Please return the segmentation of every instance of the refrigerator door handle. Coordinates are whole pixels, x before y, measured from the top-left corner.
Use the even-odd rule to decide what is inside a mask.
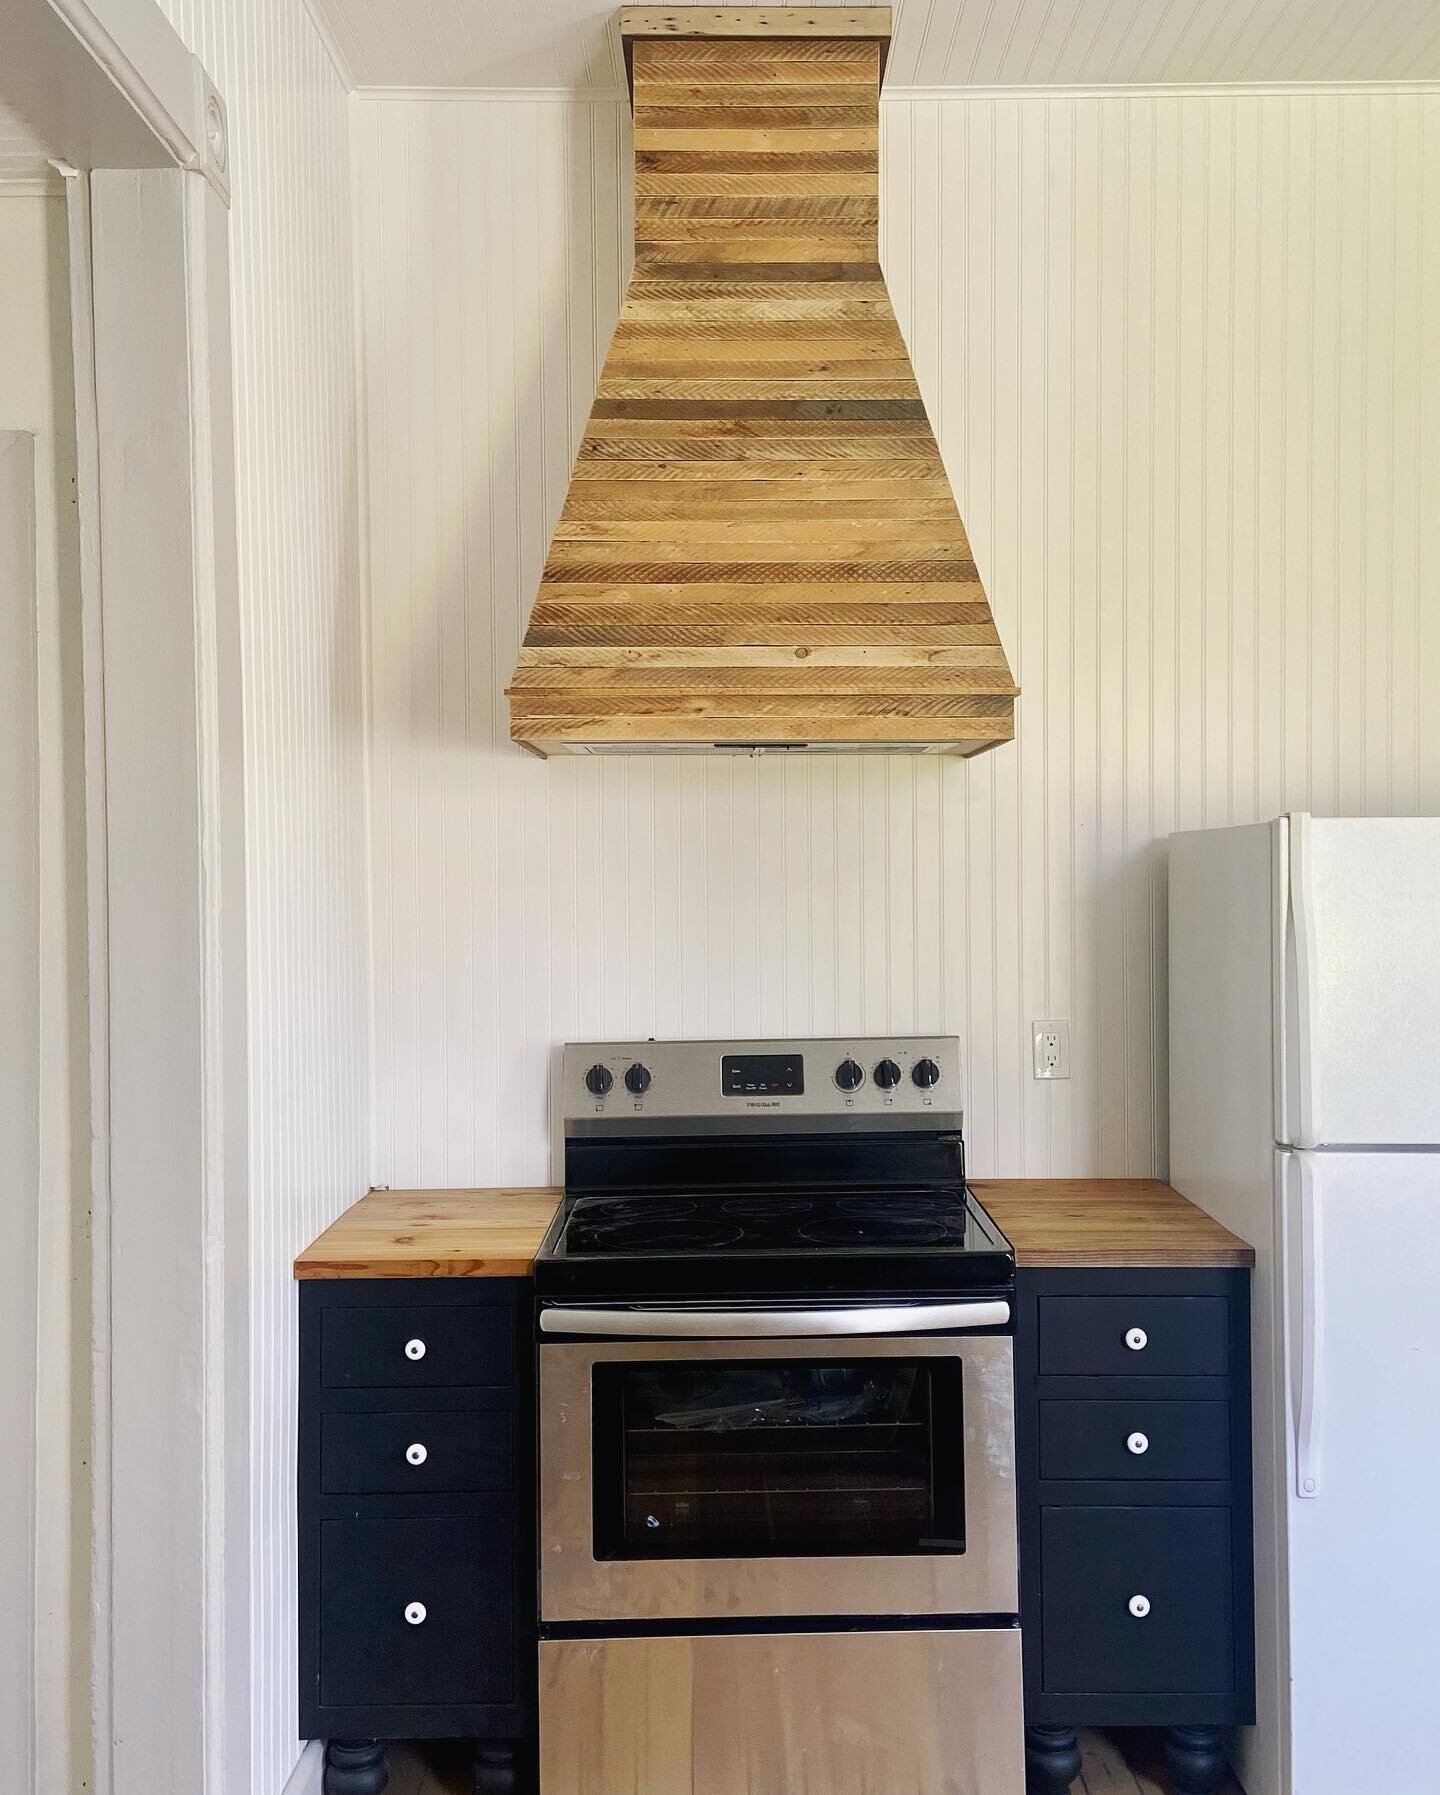
[[[1297,1172],[1296,1252],[1299,1287],[1294,1341],[1295,1359],[1296,1494],[1300,1499],[1313,1499],[1321,1493],[1321,1400],[1323,1320],[1323,1281],[1320,1244],[1321,1214],[1315,1198],[1313,1173],[1304,1153],[1294,1159]]]
[[[1318,1036],[1315,926],[1312,908],[1311,816],[1294,812],[1289,819],[1289,895],[1295,958],[1295,1043],[1299,1115],[1291,1119],[1296,1129],[1296,1144],[1305,1149],[1318,1145],[1314,1100],[1313,1053]]]

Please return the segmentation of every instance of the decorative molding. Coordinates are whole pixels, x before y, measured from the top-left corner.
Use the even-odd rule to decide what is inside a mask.
[[[46,177],[24,177],[12,179],[0,179],[0,199],[12,199],[38,197],[51,198],[64,198],[65,182],[57,171]]]
[[[1199,83],[1082,85],[916,86],[888,83],[881,93],[881,103],[938,102],[973,102],[1003,100],[1185,99],[1376,96],[1404,94],[1432,95],[1440,93],[1440,80],[1262,83]],[[360,99],[409,103],[430,101],[618,103],[629,101],[625,88],[510,87],[361,85],[351,89]]]
[[[57,15],[166,149],[178,167],[202,173],[228,206],[228,131],[224,101],[204,67],[152,0],[50,0]]]
[[[1440,81],[1406,81],[1114,84],[1105,85],[1059,84],[976,86],[910,86],[888,83],[882,94],[882,102],[1022,100],[1036,99],[1093,100],[1259,98],[1362,95],[1429,94],[1440,92]]]
[[[506,103],[544,103],[625,104],[628,110],[628,94],[625,88],[507,87],[451,87],[362,85],[353,90],[360,99],[398,102],[471,101]]]

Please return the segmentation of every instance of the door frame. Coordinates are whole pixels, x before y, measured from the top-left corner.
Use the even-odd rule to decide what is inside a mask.
[[[250,1795],[248,1216],[244,780],[228,266],[228,128],[223,97],[153,0],[11,0],[0,95],[24,114],[66,180],[77,418],[88,960],[89,1162],[90,1286],[76,1301],[88,1309],[91,1515],[89,1566],[90,1787],[102,1795]]]
[[[0,1066],[0,1150],[23,1199],[12,1221],[0,1275],[0,1429],[10,1448],[0,1469],[0,1659],[8,1667],[0,1681],[0,1736],[8,1740],[8,1770],[22,1789],[34,1786],[36,1670],[31,1655],[36,1636],[36,1573],[37,1321],[39,1305],[39,1208],[22,1194],[40,1191],[43,1173],[39,1118],[41,1097],[40,864],[35,443],[29,431],[0,429],[0,902]]]

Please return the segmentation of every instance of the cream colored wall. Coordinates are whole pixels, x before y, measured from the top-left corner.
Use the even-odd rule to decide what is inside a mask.
[[[617,103],[550,97],[361,100],[356,118],[373,685],[377,1180],[399,1186],[541,1181],[551,1172],[545,1090],[554,1044],[567,1038],[950,1029],[962,1036],[971,1164],[987,1174],[1145,1174],[1165,1170],[1164,839],[1171,829],[1261,817],[1287,807],[1376,812],[1440,810],[1440,614],[1424,587],[1440,546],[1440,95],[1306,92],[987,96],[885,103],[883,260],[1023,696],[1016,745],[968,764],[906,759],[530,761],[508,746],[503,692],[623,287],[629,123]],[[1072,1080],[1040,1085],[1029,1076],[1029,1021],[1074,1020]]]
[[[33,631],[35,895],[34,984],[38,1021],[34,1176],[13,1187],[16,1258],[27,1236],[35,1252],[28,1263],[8,1263],[6,1308],[23,1296],[8,1280],[28,1285],[34,1406],[34,1786],[38,1789],[78,1789],[86,1772],[86,1602],[88,1379],[83,1292],[87,1275],[87,1132],[84,869],[76,459],[65,201],[61,198],[0,188],[0,430],[27,431],[34,442],[35,556]],[[22,912],[0,896],[0,926],[19,927]],[[29,1453],[24,1440],[7,1445],[23,1465]],[[14,1767],[24,1784],[24,1753]]]
[[[250,1051],[251,1482],[253,1787],[256,1795],[279,1795],[297,1758],[294,1467],[297,1370],[293,1255],[369,1185],[368,893],[365,855],[363,625],[357,518],[357,437],[348,98],[302,0],[162,0],[166,13],[216,81],[229,106],[232,195],[230,230],[245,731]]]

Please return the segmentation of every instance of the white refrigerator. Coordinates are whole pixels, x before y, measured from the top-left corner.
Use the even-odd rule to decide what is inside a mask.
[[[1440,1724],[1440,819],[1323,819],[1297,813],[1270,823],[1173,835],[1169,855],[1169,1033],[1172,1184],[1256,1248],[1253,1306],[1258,1724],[1241,1735],[1237,1763],[1247,1795],[1342,1795],[1434,1787]]]

